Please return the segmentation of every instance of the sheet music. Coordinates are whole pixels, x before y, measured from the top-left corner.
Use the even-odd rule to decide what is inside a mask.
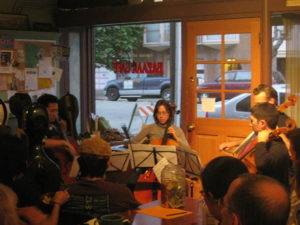
[[[161,184],[161,173],[165,166],[169,164],[170,164],[166,158],[162,158],[153,168],[153,172],[155,173],[157,179]]]
[[[178,163],[176,151],[176,146],[160,145],[137,144],[131,144],[133,145],[129,146],[131,151],[131,158],[132,166],[133,168],[140,167],[154,167],[156,163],[155,162],[155,156],[156,155],[157,162],[164,157],[171,163],[176,164]],[[155,153],[154,155],[154,148],[155,149]]]
[[[125,150],[123,151],[115,152],[113,151],[111,156],[110,159],[110,163],[108,168],[107,171],[127,171],[130,159],[130,154],[129,150]]]

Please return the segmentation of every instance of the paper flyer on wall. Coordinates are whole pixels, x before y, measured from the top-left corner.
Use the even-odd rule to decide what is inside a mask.
[[[25,68],[24,72],[25,74],[25,90],[34,90],[38,89],[38,72],[37,68]]]

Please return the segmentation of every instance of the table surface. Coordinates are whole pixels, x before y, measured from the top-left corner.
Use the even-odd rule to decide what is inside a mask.
[[[119,213],[132,222],[132,225],[205,225],[205,218],[204,201],[200,199],[186,198],[185,201],[185,205],[183,209],[192,212],[192,214],[184,215],[176,218],[170,219],[165,219],[159,218],[136,212],[136,210],[131,210],[124,212]],[[156,206],[161,204],[161,200],[158,200],[142,205],[138,208],[142,209],[151,207]]]

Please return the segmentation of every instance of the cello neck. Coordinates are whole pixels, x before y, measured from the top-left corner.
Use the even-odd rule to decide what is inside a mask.
[[[162,137],[162,141],[161,145],[166,145],[167,141],[169,137],[168,136],[168,132],[167,134],[168,129],[170,126],[170,124],[168,124],[165,129],[163,139]]]

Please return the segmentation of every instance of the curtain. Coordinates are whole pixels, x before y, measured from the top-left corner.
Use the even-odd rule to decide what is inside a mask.
[[[284,23],[285,30],[286,50],[286,63],[285,70],[287,89],[288,94],[296,94],[299,99],[300,88],[300,44],[299,40],[300,34],[300,16],[295,14],[291,15],[285,15],[283,19]],[[300,98],[297,103],[291,107],[287,109],[286,113],[292,118],[296,121],[298,128],[300,125]]]

